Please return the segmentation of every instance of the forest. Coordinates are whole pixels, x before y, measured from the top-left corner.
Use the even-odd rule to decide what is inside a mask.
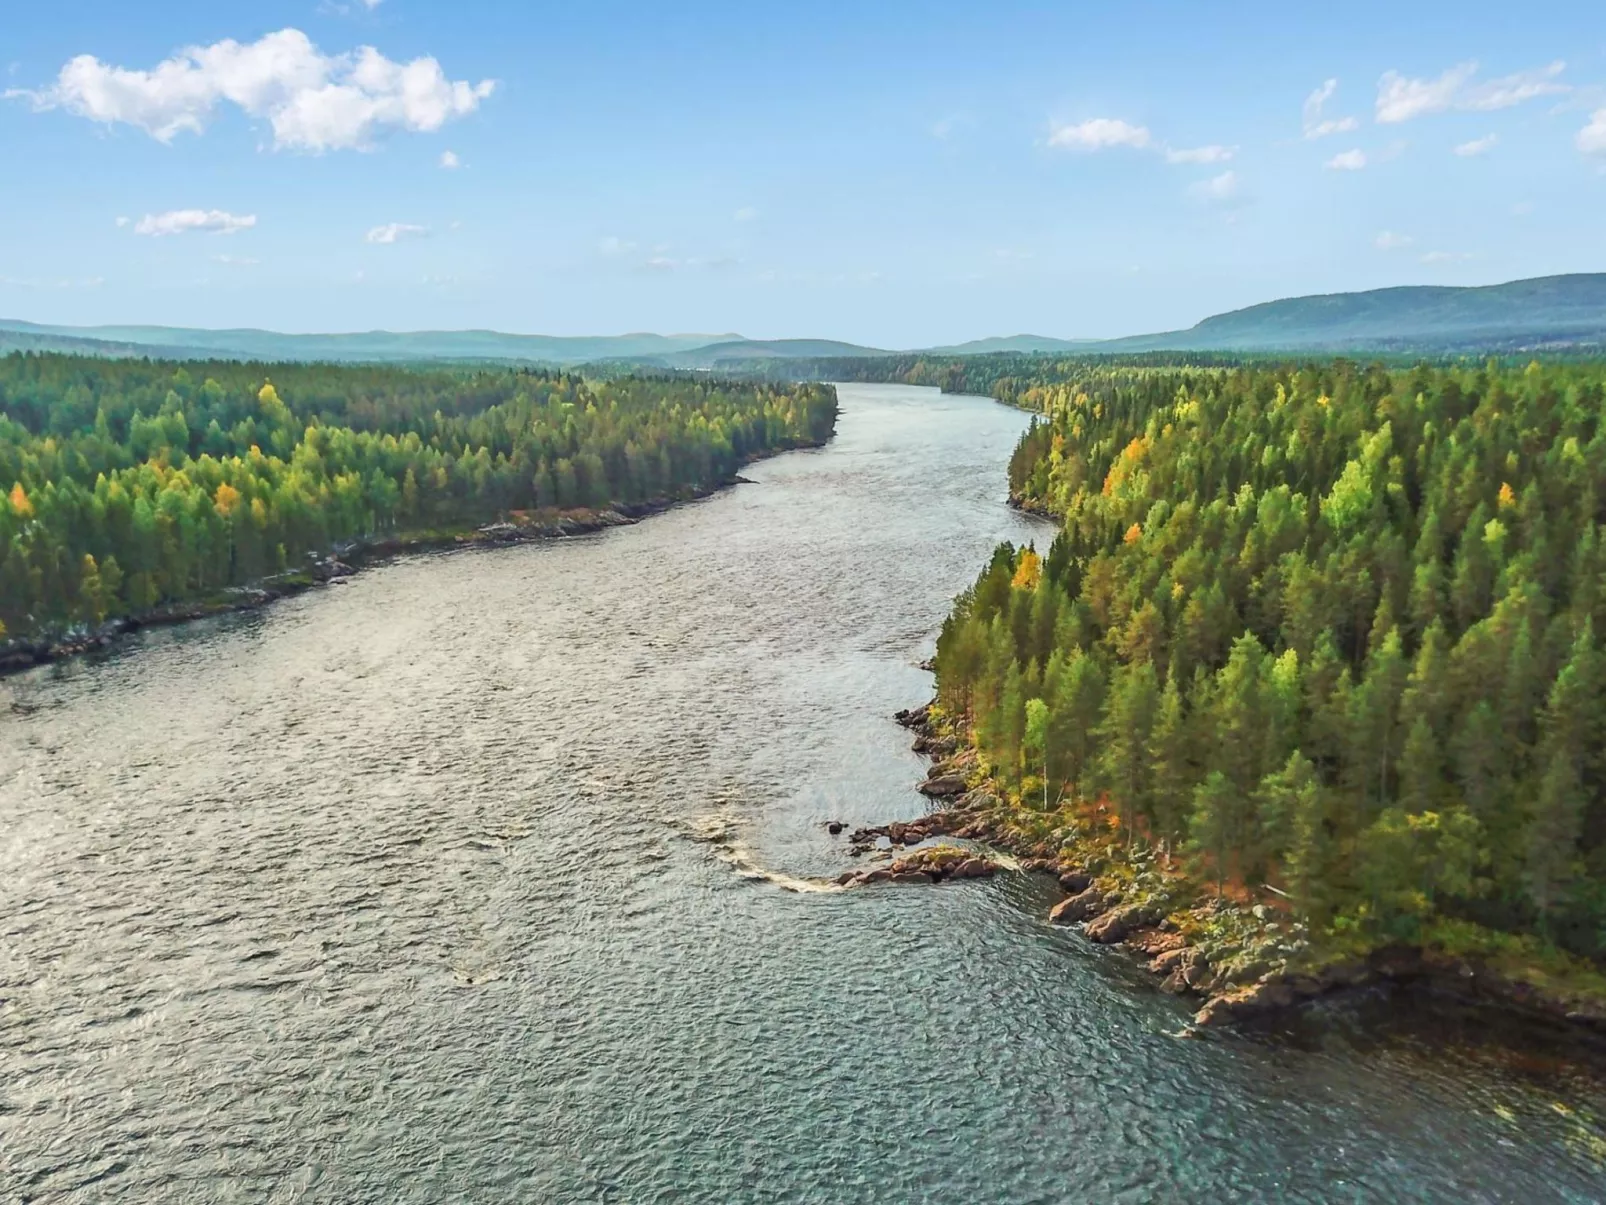
[[[901,376],[994,396],[1037,413],[1008,467],[1012,499],[1061,523],[1048,549],[1000,547],[944,625],[936,655],[941,708],[965,722],[985,764],[1023,808],[1098,819],[1126,846],[1173,857],[1201,889],[1265,902],[1331,944],[1443,943],[1468,932],[1516,935],[1598,961],[1606,954],[1606,541],[1601,524],[1606,491],[1606,363],[1383,365],[1347,363],[1198,365],[987,357],[973,366],[915,362]]]
[[[525,371],[209,362],[188,364],[19,353],[0,358],[0,636],[25,637],[88,626],[294,569],[341,542],[400,532],[461,530],[521,512],[633,505],[681,497],[721,484],[751,458],[826,440],[834,429],[837,399],[829,386],[786,386],[640,376],[592,382],[577,375]]]

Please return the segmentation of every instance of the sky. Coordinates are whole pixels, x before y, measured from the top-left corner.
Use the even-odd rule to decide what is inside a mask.
[[[373,0],[73,0],[0,27],[0,317],[58,324],[140,323],[310,331],[486,328],[561,335],[652,331],[833,338],[898,349],[1022,332],[1073,338],[1156,332],[1275,297],[1413,284],[1482,284],[1537,275],[1606,270],[1606,8],[1596,3],[1074,3],[787,4]]]

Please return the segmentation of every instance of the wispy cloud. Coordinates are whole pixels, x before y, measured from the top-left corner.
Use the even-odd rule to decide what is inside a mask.
[[[256,215],[237,215],[219,210],[184,209],[145,215],[134,226],[134,232],[141,236],[162,237],[194,232],[203,232],[219,234],[231,234],[254,227],[258,221]],[[119,220],[119,226],[127,225],[126,220]]]
[[[598,247],[599,252],[606,256],[617,256],[626,254],[636,248],[637,243],[615,236],[609,236],[599,240]]]
[[[1338,154],[1326,161],[1325,167],[1331,170],[1356,171],[1364,169],[1367,165],[1367,156],[1362,150],[1353,149]]]
[[[1336,93],[1339,81],[1335,78],[1327,80],[1306,98],[1302,112],[1302,129],[1304,138],[1311,140],[1338,133],[1354,131],[1358,126],[1358,120],[1352,116],[1333,119],[1326,118],[1324,114],[1325,105]]]
[[[451,81],[433,56],[397,63],[367,45],[346,54],[326,55],[299,29],[285,28],[246,45],[228,38],[208,46],[190,46],[148,70],[114,66],[85,53],[64,64],[53,83],[38,90],[8,90],[4,96],[29,102],[38,111],[58,109],[104,124],[128,124],[165,143],[184,132],[201,133],[220,104],[227,102],[272,125],[275,147],[315,152],[372,148],[377,137],[392,130],[431,131],[475,111],[496,87],[495,81]]]
[[[246,267],[259,265],[260,261],[256,258],[245,256],[237,256],[225,254],[211,256],[213,261],[226,266],[233,266]]]
[[[1404,248],[1413,244],[1415,240],[1409,236],[1386,230],[1380,232],[1374,240],[1374,244],[1379,250],[1390,251]]]
[[[1189,149],[1166,148],[1164,154],[1168,163],[1205,165],[1216,164],[1232,160],[1238,148],[1219,145],[1208,145]]]
[[[1056,126],[1051,132],[1047,143],[1052,147],[1081,152],[1091,152],[1120,147],[1147,149],[1153,140],[1147,127],[1131,124],[1121,119],[1095,118],[1077,124]]]
[[[734,220],[738,222],[750,222],[754,220],[758,217],[758,211],[755,207],[749,206],[744,206],[736,210],[733,215]]]
[[[454,151],[447,149],[442,152],[438,161],[440,168],[447,170],[455,170],[461,166],[461,161],[458,155]]]
[[[371,244],[387,245],[396,243],[405,239],[426,236],[429,228],[421,225],[394,222],[371,228],[365,236],[365,241]]]
[[[1477,63],[1469,62],[1451,68],[1434,80],[1409,79],[1390,69],[1380,78],[1376,106],[1376,120],[1381,123],[1397,123],[1427,114],[1445,111],[1451,108],[1461,90],[1477,70]]]
[[[1469,90],[1463,100],[1463,108],[1480,111],[1491,111],[1509,108],[1541,96],[1565,93],[1571,90],[1569,86],[1556,81],[1565,70],[1565,61],[1557,60],[1544,67],[1499,78]]]
[[[1486,136],[1457,145],[1453,150],[1454,155],[1464,157],[1474,157],[1484,155],[1498,143],[1498,135],[1492,133]]]
[[[1168,163],[1176,165],[1216,165],[1230,161],[1235,157],[1238,147],[1211,144],[1188,148],[1173,147],[1169,143],[1156,140],[1148,128],[1115,118],[1095,118],[1077,124],[1053,126],[1048,141],[1050,147],[1082,153],[1090,153],[1117,148],[1123,148],[1160,153]]]
[[[1565,62],[1558,60],[1544,67],[1512,74],[1475,85],[1471,83],[1478,70],[1478,63],[1470,61],[1453,66],[1434,79],[1408,78],[1393,70],[1386,72],[1379,80],[1376,108],[1376,121],[1386,124],[1403,122],[1417,117],[1455,109],[1491,111],[1512,107],[1539,96],[1568,92],[1570,87],[1557,80],[1565,69]]]

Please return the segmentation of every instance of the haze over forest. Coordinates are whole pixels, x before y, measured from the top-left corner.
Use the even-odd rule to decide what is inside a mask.
[[[1143,67],[1135,69],[1126,14],[1010,4],[928,13],[893,4],[867,13],[702,3],[670,12],[621,1],[538,20],[515,6],[477,2],[445,9],[392,0],[274,3],[239,18],[164,5],[151,12],[95,0],[78,21],[12,23],[0,87],[0,144],[40,170],[14,174],[0,198],[0,317],[57,326],[131,325],[314,332],[485,329],[573,336],[648,331],[823,339],[888,350],[941,347],[1021,333],[1068,340],[1186,330],[1204,318],[1283,298],[1409,285],[1479,285],[1605,269],[1606,61],[1590,6],[1550,5],[1543,22],[1493,4],[1355,5],[1288,16],[1251,3],[1209,13],[1165,3],[1144,18]],[[598,46],[607,47],[607,87],[593,70]],[[534,36],[545,49],[537,72],[524,49]]]

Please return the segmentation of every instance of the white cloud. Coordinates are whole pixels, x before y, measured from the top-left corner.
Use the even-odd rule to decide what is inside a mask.
[[[1446,111],[1452,107],[1459,92],[1477,70],[1476,62],[1468,62],[1450,68],[1434,81],[1405,78],[1391,69],[1380,78],[1376,106],[1376,120],[1381,123],[1399,123],[1426,114]]]
[[[1460,107],[1474,110],[1487,111],[1509,108],[1540,96],[1567,92],[1571,88],[1555,80],[1565,69],[1565,61],[1558,60],[1544,67],[1499,78],[1470,90],[1463,99]]]
[[[679,261],[665,256],[654,256],[645,261],[642,266],[646,269],[653,271],[664,272],[672,271],[681,266]]]
[[[1498,135],[1492,133],[1484,137],[1457,145],[1452,152],[1457,156],[1466,157],[1481,156],[1493,148],[1498,142]]]
[[[1593,112],[1590,122],[1577,134],[1576,143],[1579,150],[1586,154],[1606,155],[1606,107]]]
[[[260,261],[254,257],[236,256],[223,254],[211,256],[213,261],[226,266],[238,266],[245,267],[258,265]]]
[[[454,152],[448,149],[443,151],[439,158],[439,165],[442,169],[449,170],[454,170],[461,166],[461,161],[458,155]]]
[[[1196,200],[1211,204],[1227,204],[1237,201],[1240,197],[1240,182],[1236,172],[1229,170],[1207,180],[1197,182],[1189,187],[1188,194]]]
[[[758,210],[750,206],[745,206],[736,210],[733,216],[735,221],[740,222],[749,222],[755,220],[758,215]]]
[[[1358,149],[1353,149],[1334,156],[1326,162],[1325,167],[1334,170],[1354,171],[1363,169],[1367,164],[1367,158],[1364,152]]]
[[[609,236],[599,240],[599,249],[602,254],[610,256],[618,256],[635,249],[637,243],[615,236]]]
[[[367,9],[372,11],[378,8],[382,2],[382,0],[362,0],[362,2]]]
[[[115,225],[119,228],[126,228],[130,223],[131,219],[126,216],[118,216],[115,220]]]
[[[1570,88],[1556,79],[1565,69],[1565,62],[1558,60],[1544,67],[1501,77],[1473,87],[1471,82],[1479,67],[1475,60],[1458,64],[1432,80],[1411,79],[1391,70],[1380,77],[1375,118],[1381,123],[1398,123],[1420,116],[1456,109],[1490,111],[1512,107],[1539,96],[1567,92]]]
[[[1164,153],[1168,163],[1177,164],[1214,164],[1230,161],[1236,153],[1236,148],[1217,145],[1209,145],[1190,149],[1166,148]]]
[[[183,132],[201,133],[221,101],[232,103],[249,115],[270,121],[276,147],[317,152],[334,149],[368,149],[378,135],[391,130],[434,131],[452,119],[474,112],[495,88],[495,81],[450,81],[434,57],[423,56],[402,64],[388,59],[370,46],[342,55],[325,55],[300,31],[289,27],[245,45],[228,38],[209,46],[189,46],[148,71],[105,64],[93,55],[78,55],[62,67],[53,85],[37,91],[9,90],[4,96],[28,100],[37,111],[60,109],[104,124],[130,124],[167,143]]]
[[[256,225],[256,215],[236,215],[220,210],[187,209],[170,211],[160,214],[147,214],[134,225],[134,232],[139,235],[161,237],[198,231],[220,234],[233,234]]]
[[[406,238],[426,236],[429,230],[425,226],[403,223],[390,223],[369,229],[364,240],[371,244],[393,244]]]
[[[1074,125],[1057,126],[1053,129],[1048,140],[1049,145],[1056,148],[1087,152],[1097,151],[1113,147],[1126,147],[1145,149],[1151,145],[1151,135],[1146,127],[1132,125],[1121,119],[1096,118]]]
[[[1353,131],[1358,127],[1358,120],[1352,116],[1334,119],[1325,118],[1323,112],[1325,104],[1335,95],[1338,85],[1338,79],[1328,79],[1323,85],[1308,96],[1303,104],[1302,123],[1303,136],[1307,139],[1316,139],[1337,133]]]
[[[1389,251],[1403,248],[1411,245],[1415,241],[1412,237],[1386,230],[1379,233],[1374,241],[1374,245],[1380,250]]]
[[[1475,258],[1471,253],[1464,252],[1430,251],[1420,257],[1422,263],[1430,265],[1465,261]]]

